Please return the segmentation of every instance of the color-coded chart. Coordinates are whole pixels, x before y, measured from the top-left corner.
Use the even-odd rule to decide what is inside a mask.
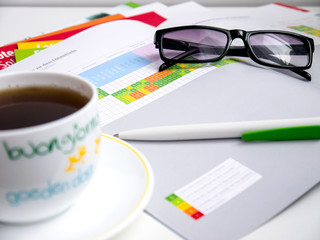
[[[231,158],[229,158],[195,180],[176,191],[165,198],[167,200],[179,209],[196,220],[202,218],[232,199],[258,181],[262,176]]]
[[[296,25],[298,26],[293,26],[287,27],[301,32],[302,32],[313,35],[319,37],[320,37],[320,29],[317,29],[303,25]]]
[[[132,73],[98,88],[99,105],[101,110],[101,123],[106,124],[119,118],[157,99],[204,74],[215,69],[228,64],[238,62],[241,60],[233,59],[224,59],[217,62],[208,64],[178,64],[160,72],[154,72],[154,68],[159,66],[159,61],[146,66]]]
[[[116,49],[111,53],[105,53],[101,52],[101,55],[94,58],[82,65],[76,67],[69,72],[76,74],[86,79],[92,83],[97,87],[99,102],[101,124],[104,125],[122,117],[131,112],[153,101],[178,88],[208,72],[225,65],[232,63],[241,62],[237,59],[225,59],[212,63],[178,64],[174,65],[163,71],[158,72],[159,66],[163,63],[160,58],[159,54],[153,43],[142,41],[134,44],[125,49]]]

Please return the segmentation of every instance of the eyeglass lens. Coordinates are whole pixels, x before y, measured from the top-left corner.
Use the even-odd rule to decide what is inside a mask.
[[[306,47],[304,42],[298,38],[290,35],[279,33],[258,33],[250,36],[249,40],[252,50],[258,59],[262,62],[274,65],[283,66],[288,66],[303,67],[307,65],[309,61],[309,54]]]
[[[166,58],[171,59],[186,59],[193,60],[191,59],[204,60],[218,58],[223,54],[228,42],[228,38],[226,34],[222,32],[212,30],[202,29],[188,29],[172,32],[166,33],[163,38],[163,54]]]

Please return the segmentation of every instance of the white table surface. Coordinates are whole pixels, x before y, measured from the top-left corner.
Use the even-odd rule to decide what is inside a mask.
[[[0,45],[3,45],[24,39],[26,36],[30,36],[38,33],[44,30],[49,30],[54,28],[100,12],[109,9],[106,7],[0,7]],[[242,239],[243,240],[320,240],[320,184],[319,184],[276,217]],[[122,232],[111,239],[114,240],[178,240],[182,238],[147,214],[143,212]],[[236,11],[240,8],[218,8],[222,11]],[[320,12],[320,7],[303,7],[307,9]]]

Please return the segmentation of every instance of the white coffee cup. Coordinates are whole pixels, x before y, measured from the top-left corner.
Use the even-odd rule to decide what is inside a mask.
[[[0,222],[20,223],[40,221],[54,216],[70,207],[84,190],[92,176],[98,164],[98,149],[100,141],[100,131],[96,87],[80,77],[68,74],[47,72],[21,72],[17,73],[0,74],[0,91],[10,88],[33,86],[49,86],[74,90],[88,98],[86,105],[71,114],[57,120],[33,126],[6,130],[0,130]]]

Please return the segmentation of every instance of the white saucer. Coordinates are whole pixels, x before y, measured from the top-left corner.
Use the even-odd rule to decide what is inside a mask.
[[[56,217],[46,221],[34,224],[18,225],[0,224],[0,240],[33,240],[37,239],[46,240],[82,240],[94,239],[96,240],[110,238],[127,226],[143,209],[149,201],[153,187],[153,174],[149,164],[143,155],[133,147],[127,143],[116,138],[103,134],[101,145],[101,155],[100,164],[89,185],[85,191],[73,206],[65,212]]]

